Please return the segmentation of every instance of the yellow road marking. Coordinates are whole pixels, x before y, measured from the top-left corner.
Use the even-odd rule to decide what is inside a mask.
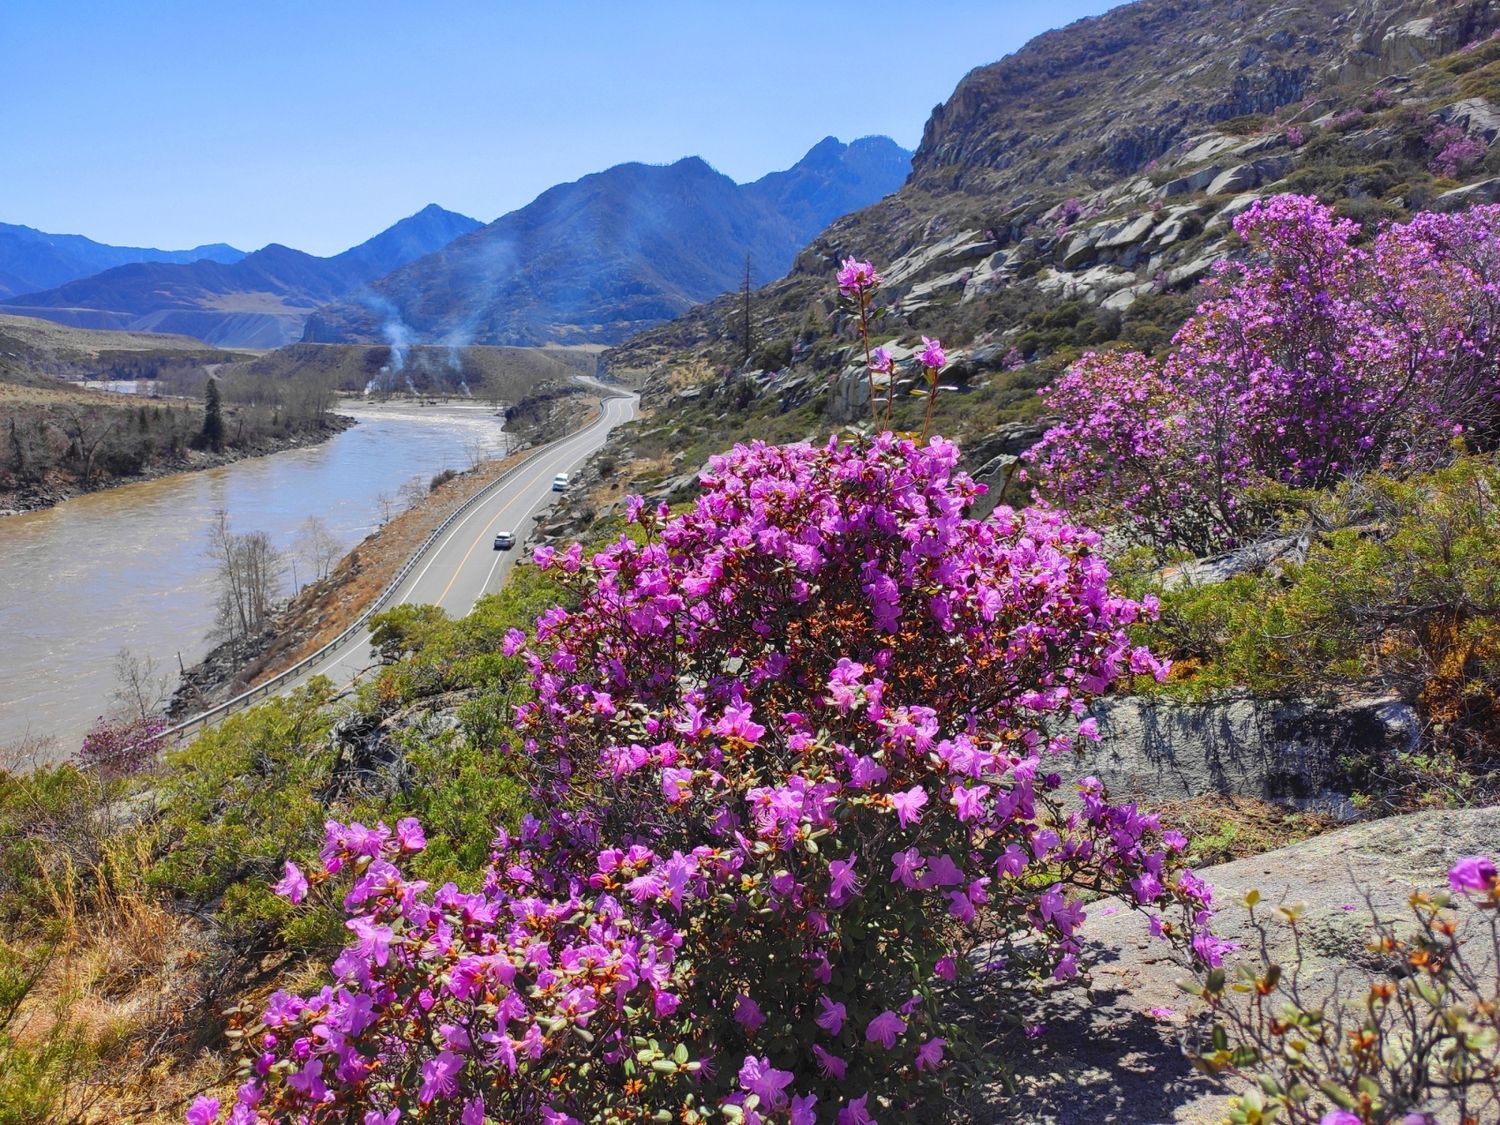
[[[462,572],[474,550],[489,534],[496,521],[521,498],[522,494],[519,490],[503,507],[496,512],[479,537],[477,537],[454,570],[449,582],[439,596],[436,604],[440,605],[447,596],[460,573]]]

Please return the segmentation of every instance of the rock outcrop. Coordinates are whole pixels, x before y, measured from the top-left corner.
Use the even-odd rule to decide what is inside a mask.
[[[1054,988],[1030,1019],[1047,1023],[1047,1035],[1036,1043],[1014,1035],[1002,1044],[1016,1070],[1014,1095],[994,1094],[981,1119],[1037,1125],[1212,1125],[1223,1119],[1229,1094],[1192,1068],[1179,1043],[1194,1027],[1194,1003],[1177,986],[1188,975],[1149,933],[1144,919],[1115,902],[1092,903],[1082,933],[1089,947],[1109,953],[1087,987]],[[1411,889],[1443,890],[1447,869],[1462,855],[1494,854],[1500,846],[1500,808],[1414,814],[1350,826],[1283,849],[1202,870],[1220,908],[1214,932],[1243,946],[1242,958],[1257,947],[1258,937],[1237,901],[1254,888],[1271,908],[1281,903],[1303,904],[1301,984],[1309,997],[1337,996],[1350,1003],[1362,990],[1371,907],[1384,919],[1402,918]],[[1283,963],[1293,960],[1289,930],[1272,925],[1270,956]],[[1476,943],[1471,948],[1494,982],[1495,960]]]
[[[1393,698],[1339,702],[1244,700],[1197,704],[1135,698],[1101,700],[1094,709],[1102,741],[1085,746],[1069,770],[1074,776],[1097,776],[1116,797],[1136,797],[1152,803],[1216,794],[1253,797],[1351,818],[1354,810],[1349,798],[1357,789],[1359,763],[1384,760],[1417,749],[1421,733],[1420,719],[1411,707]]]

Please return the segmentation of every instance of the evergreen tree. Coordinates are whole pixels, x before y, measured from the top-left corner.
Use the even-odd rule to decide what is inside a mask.
[[[210,378],[206,386],[205,395],[205,412],[203,425],[199,440],[200,447],[219,451],[223,449],[225,433],[220,390],[216,379]]]

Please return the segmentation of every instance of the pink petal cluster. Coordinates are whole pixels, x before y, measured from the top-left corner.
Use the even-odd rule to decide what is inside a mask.
[[[859,261],[851,256],[843,261],[837,275],[837,283],[841,292],[850,297],[863,297],[877,289],[884,279],[869,261]]]
[[[1451,887],[1456,892],[1486,894],[1497,887],[1497,870],[1495,862],[1488,857],[1472,856],[1461,858],[1450,870],[1448,876]]]

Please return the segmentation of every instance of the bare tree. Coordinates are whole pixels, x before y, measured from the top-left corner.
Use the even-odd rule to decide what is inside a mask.
[[[210,556],[218,565],[219,590],[216,625],[216,633],[228,640],[248,637],[259,630],[270,616],[277,596],[280,592],[284,561],[265,532],[234,533],[230,530],[227,511],[220,508],[211,531]]]
[[[295,540],[297,551],[311,566],[318,580],[326,579],[331,570],[343,555],[342,544],[318,515],[310,515],[299,527]]]
[[[476,437],[469,437],[464,444],[465,452],[471,469],[475,468],[489,458],[485,443]]]
[[[419,474],[410,478],[400,486],[399,492],[400,498],[405,508],[409,510],[419,507],[429,493],[429,487]]]
[[[0,745],[0,773],[8,774],[15,778],[31,774],[40,767],[51,764],[63,756],[59,751],[56,736],[37,734],[28,729],[20,738]]]
[[[97,456],[101,445],[107,436],[115,429],[119,419],[106,412],[91,408],[82,409],[69,407],[64,412],[64,429],[70,441],[70,452],[77,462],[82,483],[86,486],[92,482]]]
[[[374,501],[381,514],[381,522],[382,526],[389,523],[395,512],[397,500],[391,493],[383,492],[374,496]]]
[[[123,646],[114,658],[115,685],[110,697],[121,709],[133,718],[143,719],[162,713],[170,697],[176,677],[151,655],[140,656]]]

